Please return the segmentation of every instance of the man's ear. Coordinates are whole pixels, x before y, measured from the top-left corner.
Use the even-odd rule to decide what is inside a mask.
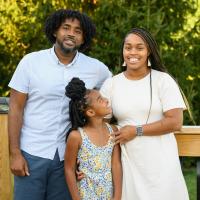
[[[93,117],[95,115],[95,111],[94,110],[89,108],[86,112],[86,115],[89,117]]]

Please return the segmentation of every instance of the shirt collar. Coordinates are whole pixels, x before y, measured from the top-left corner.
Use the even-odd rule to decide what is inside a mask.
[[[54,48],[56,47],[52,46],[54,47],[50,48],[50,53],[53,59],[57,64],[61,66],[70,67],[74,65],[78,59],[79,55],[79,53],[77,50],[76,54],[71,63],[67,64],[65,64],[61,63],[56,54]]]

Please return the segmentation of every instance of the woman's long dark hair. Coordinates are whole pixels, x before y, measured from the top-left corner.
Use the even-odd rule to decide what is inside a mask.
[[[65,89],[65,95],[71,99],[69,103],[69,115],[71,123],[71,127],[69,131],[67,132],[67,136],[73,130],[77,130],[79,126],[80,127],[83,127],[87,122],[87,118],[85,114],[85,110],[88,106],[88,102],[86,96],[90,91],[91,90],[86,89],[85,84],[83,81],[78,78],[75,77],[69,82]]]

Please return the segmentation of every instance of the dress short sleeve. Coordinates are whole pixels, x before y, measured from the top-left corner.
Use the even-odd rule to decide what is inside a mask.
[[[186,109],[186,107],[182,96],[178,85],[175,81],[169,74],[165,73],[164,74],[163,79],[162,79],[159,90],[161,102],[163,107],[163,112],[167,111],[171,109],[177,108],[181,108]]]
[[[99,79],[97,84],[96,87],[98,89],[100,89],[102,85],[106,79],[111,77],[112,75],[113,74],[109,71],[108,67],[101,62],[99,60],[99,72],[98,72],[99,74],[98,79]]]
[[[111,103],[112,89],[112,78],[108,78],[103,84],[101,88],[100,87],[100,91],[101,95],[109,100],[109,103]]]
[[[28,65],[28,59],[26,55],[20,62],[17,67],[10,82],[8,86],[20,92],[25,93],[27,94],[29,89],[29,81],[30,83],[29,77],[30,69]]]

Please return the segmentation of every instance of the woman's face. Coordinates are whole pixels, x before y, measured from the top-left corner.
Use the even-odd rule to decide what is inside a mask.
[[[125,63],[126,61],[127,70],[137,70],[146,69],[147,67],[147,61],[149,53],[147,46],[144,40],[139,36],[133,33],[130,34],[126,36],[123,48],[123,56]]]

